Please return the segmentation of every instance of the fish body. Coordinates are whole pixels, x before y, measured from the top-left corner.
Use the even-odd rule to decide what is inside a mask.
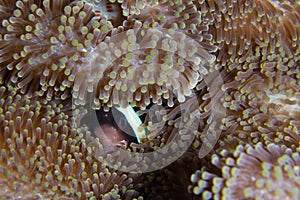
[[[129,104],[126,108],[118,107],[113,107],[112,110],[113,115],[116,122],[118,126],[121,130],[127,134],[132,135],[130,136],[136,137],[138,142],[141,143],[141,139],[145,137],[146,135],[145,129],[141,127],[142,123],[141,119],[140,118],[135,111]]]
[[[147,135],[145,129],[141,127],[142,121],[139,116],[129,104],[126,108],[118,107],[112,107],[109,112],[102,110],[97,110],[96,113],[97,119],[105,135],[109,138],[116,144],[124,140],[128,143],[134,142],[141,143],[143,138]]]

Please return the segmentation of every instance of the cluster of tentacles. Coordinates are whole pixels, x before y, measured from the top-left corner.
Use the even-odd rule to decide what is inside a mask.
[[[80,1],[68,0],[0,0],[0,197],[11,199],[197,199],[300,199],[300,193],[300,31],[300,2],[296,0],[237,1],[229,0],[87,0]],[[85,120],[77,118],[73,113],[85,113],[87,103],[92,109],[100,110],[104,117],[115,107],[133,107],[142,120],[147,136],[141,139],[142,143],[132,142],[121,147],[127,152],[151,152],[170,146],[165,155],[171,155],[184,145],[180,141],[193,140],[182,156],[161,170],[154,160],[151,166],[135,158],[113,153],[103,156],[100,152],[107,152],[108,140],[101,140]],[[112,128],[100,130],[99,134],[109,136],[109,130],[120,131]],[[113,167],[104,160],[117,159],[117,163]],[[144,166],[137,171],[137,162]],[[156,171],[149,172],[151,167],[158,167]],[[179,142],[174,143],[175,137],[179,137]]]

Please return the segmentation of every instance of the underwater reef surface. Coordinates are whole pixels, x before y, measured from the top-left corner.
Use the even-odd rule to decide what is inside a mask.
[[[0,199],[195,199],[300,199],[300,40],[300,2],[296,0],[227,0],[85,0],[81,1],[67,0],[0,0]]]

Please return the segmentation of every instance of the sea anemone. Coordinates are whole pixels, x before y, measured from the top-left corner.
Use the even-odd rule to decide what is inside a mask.
[[[266,144],[275,143],[284,145],[294,149],[298,147],[300,140],[299,136],[300,132],[300,119],[299,114],[300,110],[299,93],[299,80],[293,78],[294,73],[299,73],[297,68],[293,72],[291,69],[291,76],[287,75],[280,71],[274,73],[274,78],[267,78],[266,76],[255,73],[250,69],[251,73],[245,73],[237,72],[236,80],[224,85],[224,87],[228,89],[228,92],[223,100],[223,105],[227,110],[227,116],[223,119],[224,127],[224,131],[223,136],[228,138],[236,136],[246,143],[250,142],[254,144],[260,141]]]
[[[204,164],[197,157],[196,151],[189,149],[183,156],[168,166],[162,169],[149,173],[143,175],[140,181],[144,186],[138,190],[145,199],[189,199],[193,198],[187,189],[189,184],[190,184],[189,179],[190,175],[196,170],[199,165]]]
[[[172,107],[174,104],[173,98],[177,98],[180,102],[184,101],[186,97],[191,95],[193,89],[199,81],[209,72],[210,68],[209,64],[214,61],[214,56],[210,53],[215,51],[215,47],[210,44],[211,36],[205,33],[207,30],[207,25],[201,25],[200,16],[195,6],[191,1],[178,2],[176,1],[160,1],[147,4],[144,8],[145,12],[135,15],[131,15],[124,22],[122,26],[113,29],[109,37],[98,45],[90,55],[89,74],[89,79],[94,79],[95,91],[95,103],[97,107],[101,104],[107,107],[118,106],[125,107],[129,104],[144,109],[151,103],[162,105],[162,101],[166,100],[168,106]],[[86,88],[92,88],[91,83],[87,86],[82,86],[83,84],[78,82],[75,86],[75,98],[81,100],[85,98]],[[173,9],[167,10],[170,6]]]
[[[300,178],[299,169],[300,159],[298,150],[294,151],[288,148],[281,147],[275,144],[272,144],[265,146],[260,142],[253,147],[249,144],[245,145],[239,145],[231,151],[225,149],[212,156],[212,163],[217,169],[216,171],[206,168],[195,172],[191,177],[191,181],[193,184],[189,188],[193,193],[198,195],[201,194],[203,199],[281,199],[285,198],[292,199],[298,199],[300,196],[298,188],[300,187],[299,182]]]
[[[0,19],[6,19],[10,17],[13,13],[13,11],[16,7],[15,5],[15,1],[9,1],[1,0],[0,3],[0,8],[1,6],[0,13]],[[0,24],[0,28],[1,40],[3,36],[3,34],[5,31],[5,26],[4,28],[2,23]]]
[[[94,147],[102,148],[98,140],[93,140],[93,147],[84,135],[89,135],[88,127],[74,128],[72,113],[72,108],[70,98],[63,101],[48,101],[39,97],[32,97],[20,94],[20,91],[12,87],[0,86],[0,103],[1,107],[0,112],[0,130],[1,134],[0,141],[1,148],[0,167],[1,180],[0,189],[0,196],[6,198],[21,198],[71,199],[75,198],[80,199],[94,199],[98,198],[107,199],[131,199],[138,196],[138,194],[133,187],[138,188],[134,183],[137,176],[133,174],[127,174],[113,169],[100,162],[98,157],[94,156]]]
[[[142,9],[149,3],[151,3],[151,1],[147,0],[118,0],[119,3],[121,3],[122,13],[125,17],[126,16],[134,14],[140,14],[141,9]],[[109,0],[109,2],[114,3],[117,1],[115,0]]]
[[[223,123],[221,127],[223,131],[218,142],[211,153],[206,157],[211,157],[212,162],[204,164],[201,169],[191,176],[192,186],[188,189],[195,194],[201,195],[203,199],[218,199],[222,198],[229,199],[273,199],[287,197],[293,199],[299,198],[298,189],[298,154],[300,126],[299,110],[300,106],[299,97],[299,41],[298,36],[300,32],[299,25],[299,4],[294,1],[275,2],[267,1],[244,1],[238,2],[198,1],[203,19],[209,20],[209,31],[213,36],[213,42],[217,47],[215,67],[221,70],[224,83],[222,89],[225,95],[221,99],[222,104],[226,111],[226,116],[222,119]]]
[[[175,0],[168,1],[164,0],[160,0],[156,1],[152,1],[147,3],[142,10],[144,11],[139,14],[133,14],[129,15],[126,21],[123,22],[125,27],[137,20],[138,21],[142,22],[142,27],[145,28],[171,29],[184,34],[195,40],[197,42],[205,49],[209,52],[215,52],[217,47],[213,45],[212,40],[213,36],[209,32],[209,22],[205,21],[196,5],[197,5],[194,1],[190,0],[177,1]]]
[[[110,22],[104,17],[97,21],[93,20],[94,13],[91,6],[82,2],[77,2],[71,3],[67,0],[61,1],[32,1],[23,0],[15,2],[15,8],[11,13],[13,14],[3,16],[2,21],[2,25],[5,29],[1,32],[0,49],[1,47],[0,83],[11,85],[21,88],[22,94],[35,94],[37,91],[40,96],[44,95],[48,100],[55,96],[64,99],[69,96],[74,83],[76,81],[76,73],[82,70],[77,68],[83,63],[83,59],[87,57],[92,48],[97,44],[98,40],[103,38],[112,27]],[[1,10],[10,9],[11,5],[1,1],[3,5]]]
[[[269,0],[265,1],[177,0],[86,0],[80,1],[62,0],[24,0],[12,1],[0,0],[0,148],[0,196],[4,198],[89,199],[118,199],[151,198],[199,198],[199,194],[204,199],[266,199],[299,198],[299,189],[300,73],[299,66],[300,6],[299,1],[291,0],[281,1]],[[135,126],[135,134],[139,127],[146,133],[129,140],[118,122],[104,121],[115,109],[125,113],[129,107],[131,111],[126,119],[132,116],[143,122],[140,127]],[[98,126],[90,128],[89,119],[75,118],[87,114],[86,105],[91,106],[91,113],[100,115]],[[146,161],[134,156],[152,152],[154,156]],[[138,173],[126,172],[144,172],[159,169],[140,177]],[[165,163],[169,164],[181,156],[183,156],[166,168]],[[111,6],[117,9],[111,12]]]
[[[251,68],[252,65],[265,60],[270,61],[276,61],[280,58],[285,58],[284,62],[291,64],[295,59],[299,60],[299,20],[299,4],[295,1],[250,1],[246,0],[238,1],[225,1],[210,0],[206,1],[195,1],[201,14],[201,18],[209,24],[208,33],[213,36],[213,42],[218,48],[216,55],[216,68],[224,67],[229,70],[237,69],[242,71],[246,68]],[[249,62],[249,66],[242,65]]]

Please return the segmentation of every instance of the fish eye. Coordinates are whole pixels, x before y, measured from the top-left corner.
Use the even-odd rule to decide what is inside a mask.
[[[122,118],[118,119],[118,124],[117,122],[118,126],[121,126],[118,128],[125,128],[127,125],[127,120],[125,118],[121,117]]]

